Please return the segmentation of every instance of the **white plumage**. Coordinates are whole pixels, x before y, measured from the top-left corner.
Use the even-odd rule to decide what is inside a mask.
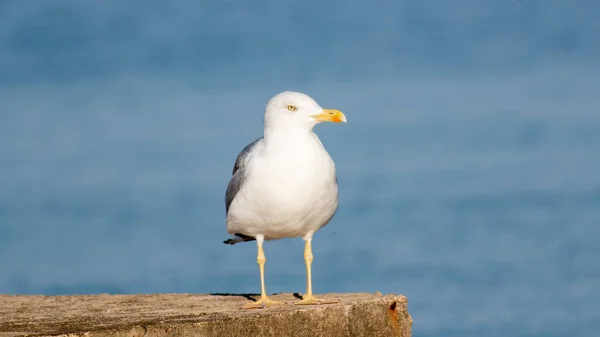
[[[255,145],[246,165],[246,176],[243,185],[232,202],[227,217],[227,231],[231,234],[240,233],[254,237],[263,234],[266,240],[293,237],[302,237],[316,231],[328,222],[335,212],[338,204],[338,191],[335,174],[335,166],[329,155],[315,135],[307,133],[281,139],[285,146],[270,138]]]

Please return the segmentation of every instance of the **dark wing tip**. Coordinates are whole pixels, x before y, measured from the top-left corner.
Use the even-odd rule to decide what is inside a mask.
[[[222,242],[225,244],[229,244],[232,245],[240,242],[244,242],[256,240],[254,237],[245,235],[240,233],[235,233],[233,234],[237,237],[233,238],[231,238]]]

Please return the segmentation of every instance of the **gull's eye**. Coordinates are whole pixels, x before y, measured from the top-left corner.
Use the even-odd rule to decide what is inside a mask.
[[[287,108],[289,111],[293,111],[297,110],[296,106],[291,104],[289,104],[288,106],[287,104]]]

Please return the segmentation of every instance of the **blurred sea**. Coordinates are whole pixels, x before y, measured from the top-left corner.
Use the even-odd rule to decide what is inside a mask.
[[[224,193],[237,152],[262,134],[262,115],[267,99],[282,90],[298,90],[312,95],[322,106],[344,110],[348,125],[320,125],[315,129],[337,164],[341,203],[336,217],[314,237],[314,292],[367,292],[400,293],[408,296],[414,336],[597,336],[600,326],[600,96],[600,68],[597,63],[600,7],[596,2],[466,1],[452,7],[431,3],[291,1],[287,3],[224,1],[157,3],[136,1],[118,3],[62,1],[44,2],[5,1],[0,4],[0,293],[26,294],[259,292],[255,243],[225,246]],[[267,292],[303,292],[306,283],[301,239],[266,243]]]

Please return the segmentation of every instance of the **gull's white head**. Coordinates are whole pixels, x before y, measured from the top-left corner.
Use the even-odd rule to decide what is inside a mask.
[[[346,117],[340,110],[326,109],[322,108],[314,99],[307,95],[299,92],[285,91],[271,98],[267,104],[265,114],[265,129],[287,129],[312,130],[316,124],[323,122],[333,122],[335,123],[346,122]]]

